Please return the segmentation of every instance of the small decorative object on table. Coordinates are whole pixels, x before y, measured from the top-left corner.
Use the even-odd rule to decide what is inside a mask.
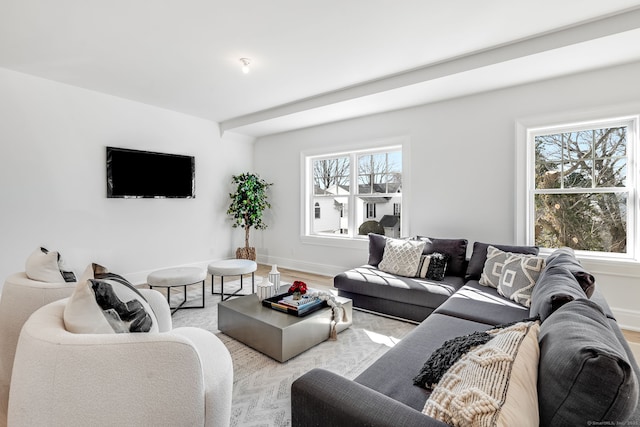
[[[306,298],[315,298],[319,299],[327,304],[332,310],[332,317],[330,335],[329,340],[337,340],[337,331],[336,326],[339,321],[346,322],[348,321],[347,314],[346,310],[343,309],[342,304],[337,301],[334,295],[328,292],[324,291],[315,291],[308,294]]]
[[[307,291],[307,286],[305,282],[299,281],[294,281],[288,291],[293,294],[293,299],[296,300],[300,300],[302,295],[304,295]]]
[[[261,301],[267,298],[269,298],[275,295],[275,289],[273,283],[270,282],[268,278],[267,278],[257,285],[257,295],[259,300]]]
[[[280,285],[280,274],[278,270],[277,271],[277,266],[278,265],[274,264],[268,276],[269,281],[273,284],[276,292],[279,289]]]

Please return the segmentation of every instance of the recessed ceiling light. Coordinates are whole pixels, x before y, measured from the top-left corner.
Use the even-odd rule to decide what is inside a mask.
[[[248,58],[240,58],[240,62],[242,63],[242,71],[244,74],[248,74],[250,70],[249,66],[251,62],[252,61]]]

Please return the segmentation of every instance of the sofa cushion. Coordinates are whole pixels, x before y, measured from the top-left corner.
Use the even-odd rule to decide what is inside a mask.
[[[158,332],[158,322],[152,309],[140,292],[121,276],[109,272],[98,264],[93,264],[87,267],[65,307],[64,314],[65,327],[69,332],[78,333],[114,333],[137,332]]]
[[[394,275],[366,265],[337,274],[334,278],[334,287],[347,293],[364,295],[381,299],[395,301],[402,303],[427,307],[436,308],[463,286],[463,278],[455,276],[447,276],[441,281],[433,281],[425,279],[403,277]]]
[[[547,257],[546,263],[550,266],[563,266],[569,270],[585,293],[589,299],[595,290],[595,277],[586,271],[576,257],[573,249],[566,247],[555,249],[555,251]]]
[[[421,255],[426,242],[420,241],[405,240],[388,238],[386,244],[382,260],[377,267],[383,271],[389,273],[407,277],[415,277],[418,270]]]
[[[481,426],[538,426],[538,407],[536,386],[539,355],[538,338],[539,322],[520,322],[503,329],[493,330],[486,332],[495,337],[488,342],[473,349],[452,366],[442,378],[431,394],[423,410],[426,415],[455,426]]]
[[[435,310],[436,313],[440,313],[490,325],[498,325],[520,320],[530,317],[529,310],[525,307],[498,294],[497,289],[480,285],[477,280],[471,280]]]
[[[469,261],[466,274],[467,276],[467,280],[479,280],[483,271],[486,259],[487,259],[487,250],[490,245],[505,252],[528,254],[534,255],[538,255],[539,251],[538,247],[534,246],[526,246],[504,245],[475,242],[473,247],[473,251]]]
[[[584,299],[578,299],[564,305],[552,314],[542,325],[540,333],[540,368],[538,382],[540,417],[541,425],[586,425],[590,422],[606,421],[613,423],[626,420],[634,411],[638,398],[638,381],[623,347],[610,326],[607,318],[597,303]]]
[[[386,243],[386,238],[385,236],[372,233],[368,233],[369,243],[369,257],[368,264],[374,267],[378,267],[379,264],[382,260]]]
[[[69,271],[65,266],[60,253],[55,251],[50,251],[43,247],[38,247],[27,259],[25,265],[25,273],[29,279],[42,282],[51,283],[75,282],[76,278],[73,272]]]
[[[466,254],[468,241],[465,239],[449,239],[435,238],[423,236],[418,236],[415,238],[426,242],[423,254],[440,253],[448,256],[446,275],[451,276],[457,276],[464,277],[466,269]]]
[[[499,280],[497,289],[499,294],[512,300],[526,307],[530,307],[531,303],[531,294],[539,276],[545,265],[544,259],[536,256],[515,254],[507,258],[502,268],[502,273]]]
[[[353,380],[367,387],[394,399],[421,412],[430,393],[426,389],[412,385],[413,378],[420,370],[429,355],[452,337],[471,333],[477,330],[487,330],[485,325],[444,315],[432,314],[358,376]]]

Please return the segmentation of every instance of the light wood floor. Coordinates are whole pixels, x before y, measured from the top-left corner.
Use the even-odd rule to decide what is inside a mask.
[[[308,284],[309,286],[329,289],[333,287],[333,277],[298,271],[281,267],[276,267],[281,274],[281,280],[287,282],[292,282],[296,280],[301,280]],[[640,332],[635,331],[623,330],[623,334],[629,343],[633,343],[634,347],[640,345]],[[255,275],[266,277],[271,269],[271,266],[259,264]]]

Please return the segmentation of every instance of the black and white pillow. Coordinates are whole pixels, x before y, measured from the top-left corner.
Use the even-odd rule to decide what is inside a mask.
[[[49,283],[76,282],[76,277],[74,273],[66,268],[59,252],[51,251],[43,247],[39,247],[29,256],[25,264],[25,273],[29,279]]]
[[[117,333],[140,332],[158,332],[157,319],[151,307],[139,291],[130,283],[120,275],[110,273],[97,264],[93,264],[87,268],[65,308],[64,315],[65,326],[68,331],[75,333]]]
[[[446,272],[448,257],[447,255],[435,252],[428,255],[421,255],[417,271],[414,277],[424,278],[439,281],[443,280]]]

